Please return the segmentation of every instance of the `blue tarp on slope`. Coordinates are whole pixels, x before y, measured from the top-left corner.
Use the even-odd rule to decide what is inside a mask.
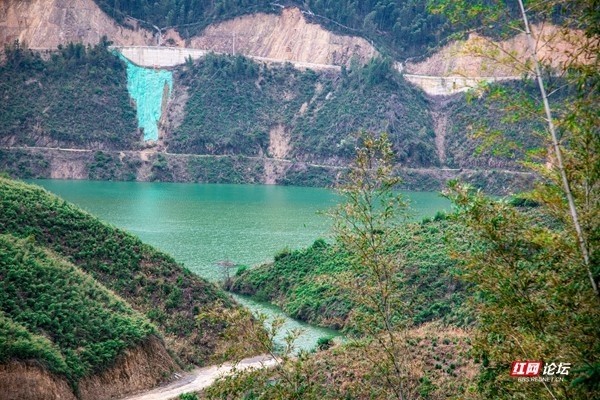
[[[130,96],[136,103],[138,127],[143,129],[145,141],[156,141],[158,138],[158,123],[161,117],[163,99],[163,95],[165,102],[172,91],[173,83],[172,72],[166,70],[143,68],[132,63],[122,55],[121,58],[127,63],[127,86]],[[169,89],[165,91],[165,86]]]

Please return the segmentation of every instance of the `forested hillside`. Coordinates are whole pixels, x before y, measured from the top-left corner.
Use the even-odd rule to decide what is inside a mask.
[[[311,0],[307,1],[287,0],[279,3],[266,0],[221,0],[209,2],[198,0],[162,0],[158,2],[139,0],[124,2],[114,2],[110,0],[95,0],[98,5],[109,15],[121,23],[128,15],[159,27],[175,27],[185,39],[200,33],[210,23],[256,12],[279,12],[282,5],[291,5],[300,7],[310,19],[332,30],[365,37],[374,41],[388,53],[405,58],[417,55],[422,55],[430,48],[437,47],[451,32],[451,28],[443,16],[431,14],[427,9],[427,2],[412,0]]]
[[[357,133],[363,129],[390,134],[399,168],[423,169],[422,171],[401,171],[408,189],[439,190],[448,179],[459,174],[465,179],[492,192],[507,192],[527,185],[528,177],[510,172],[521,169],[515,159],[540,144],[534,135],[524,135],[524,131],[536,125],[522,120],[498,119],[498,110],[487,106],[494,93],[466,100],[464,95],[442,98],[429,98],[407,82],[391,66],[389,59],[374,59],[362,66],[355,63],[339,72],[329,71],[296,70],[289,65],[263,65],[240,56],[210,55],[196,62],[189,62],[174,70],[174,89],[162,112],[158,150],[143,155],[140,151],[147,147],[137,126],[135,104],[128,96],[125,66],[103,43],[91,48],[72,44],[53,53],[47,61],[21,47],[7,48],[7,62],[0,67],[1,89],[6,102],[0,113],[5,122],[0,130],[0,168],[19,178],[43,177],[116,180],[148,180],[192,182],[251,183],[256,182],[316,186],[331,185],[354,154]],[[513,143],[494,149],[496,136],[477,135],[485,125],[493,126],[496,132],[511,132]],[[440,167],[465,168],[450,175],[436,169]],[[78,149],[69,153],[59,150],[40,150],[48,147]],[[534,89],[525,85],[523,95],[528,96]],[[511,85],[504,84],[497,87],[500,92]]]
[[[243,267],[227,284],[228,289],[238,293],[254,296],[262,301],[267,301],[277,304],[292,317],[315,324],[340,329],[352,330],[351,315],[356,306],[344,287],[339,285],[338,278],[350,270],[350,261],[342,246],[327,244],[322,238],[308,248],[294,251],[283,251],[275,256],[273,262],[249,269]],[[403,282],[403,289],[406,294],[405,301],[411,304],[411,313],[397,318],[407,318],[417,325],[434,320],[439,320],[456,325],[464,325],[470,318],[463,305],[465,297],[464,288],[452,275],[456,261],[450,258],[446,238],[468,235],[458,224],[448,221],[444,213],[438,213],[435,218],[412,224],[407,224],[402,231],[397,252],[407,266]]]
[[[86,376],[90,376],[112,365],[118,355],[122,354],[125,349],[135,347],[159,332],[149,321],[102,285],[70,263],[27,239],[18,239],[11,235],[0,235],[0,335],[2,343],[0,347],[0,363],[6,363],[12,360],[37,360],[52,372],[63,376],[73,385]],[[174,367],[165,365],[164,371]]]
[[[0,65],[0,97],[3,105],[0,109],[0,145],[90,148],[99,149],[127,149],[136,148],[141,139],[136,122],[136,110],[127,93],[125,64],[107,50],[108,42],[104,41],[93,47],[73,43],[61,47],[46,60],[17,43],[6,47],[4,53],[5,60]]]
[[[53,259],[54,255],[61,258],[58,264],[71,263],[128,302],[132,308],[156,325],[159,333],[166,338],[167,344],[184,363],[202,364],[212,359],[223,340],[219,335],[225,327],[221,322],[199,320],[195,318],[202,309],[229,309],[237,307],[223,292],[179,265],[169,256],[154,249],[133,236],[103,223],[72,205],[38,187],[0,178],[0,233],[30,240],[31,244],[51,251],[53,255],[44,255],[42,250],[35,250],[38,258]],[[131,340],[149,335],[154,329],[148,326],[132,332]],[[19,248],[27,245],[9,237],[5,240]],[[73,267],[61,267],[65,272]],[[128,330],[124,328],[121,333],[125,334]],[[104,360],[99,358],[95,362]]]
[[[201,154],[240,154],[250,156],[263,155],[321,163],[343,163],[352,158],[356,141],[356,133],[361,129],[389,132],[398,156],[399,163],[416,167],[437,165],[432,119],[428,112],[428,103],[422,93],[405,82],[391,66],[389,60],[374,59],[365,66],[357,66],[339,75],[332,73],[295,70],[289,66],[267,68],[242,57],[209,56],[190,67],[181,69],[177,79],[189,94],[182,123],[169,134],[168,147],[170,152]],[[275,150],[277,140],[282,143],[279,151]]]
[[[540,144],[535,136],[522,134],[536,124],[508,118],[499,120],[497,109],[487,106],[495,92],[482,97],[458,95],[442,98],[431,98],[404,80],[387,58],[374,59],[364,65],[353,63],[339,72],[294,69],[291,65],[264,65],[240,56],[211,55],[173,69],[174,90],[163,107],[158,144],[149,144],[154,151],[142,155],[142,150],[148,147],[136,122],[136,105],[127,92],[127,77],[124,63],[107,48],[108,42],[104,41],[93,47],[72,44],[42,56],[16,44],[7,48],[5,62],[0,67],[0,90],[5,102],[0,114],[4,123],[0,128],[0,168],[18,178],[42,177],[117,180],[150,180],[186,182],[261,183],[324,186],[334,183],[339,172],[353,156],[357,133],[363,129],[390,134],[399,167],[423,170],[401,172],[409,189],[438,190],[449,178],[458,176],[494,192],[508,192],[527,185],[528,177],[511,173],[520,168],[515,159]],[[498,136],[478,135],[484,125],[494,126],[495,132],[511,132],[512,143],[503,147],[490,148]],[[528,96],[535,89],[524,85],[523,96]],[[450,176],[439,167],[457,168]],[[504,84],[497,87],[496,93],[512,85]],[[56,148],[78,149],[67,153]]]

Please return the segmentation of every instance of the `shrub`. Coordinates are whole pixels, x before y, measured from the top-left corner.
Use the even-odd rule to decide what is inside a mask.
[[[326,350],[332,347],[334,343],[334,339],[333,336],[323,336],[325,337],[320,337],[317,341],[317,349],[320,350]]]

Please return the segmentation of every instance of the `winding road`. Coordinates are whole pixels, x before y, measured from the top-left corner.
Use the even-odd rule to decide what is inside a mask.
[[[121,400],[168,400],[176,398],[180,395],[186,393],[199,391],[213,384],[218,378],[232,374],[234,370],[243,370],[251,368],[269,368],[275,366],[279,361],[269,356],[263,355],[244,359],[234,365],[229,363],[221,365],[215,365],[202,368],[198,368],[186,374],[179,379],[166,385],[148,391],[122,398]]]

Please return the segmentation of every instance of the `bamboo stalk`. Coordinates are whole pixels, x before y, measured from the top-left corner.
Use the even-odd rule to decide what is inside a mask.
[[[528,45],[532,53],[531,57],[534,62],[536,77],[541,94],[546,115],[549,130],[551,134],[552,142],[559,170],[562,180],[563,188],[568,201],[571,218],[573,222],[582,254],[584,263],[593,289],[596,295],[600,297],[600,293],[591,270],[587,243],[583,234],[577,211],[564,165],[563,159],[554,124],[552,115],[547,96],[536,49],[534,43],[525,9],[523,4],[523,0],[518,0],[525,27],[526,36],[528,41]]]

